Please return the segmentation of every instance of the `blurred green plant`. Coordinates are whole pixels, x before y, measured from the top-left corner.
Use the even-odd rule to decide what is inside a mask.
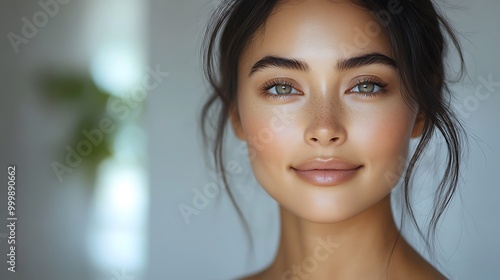
[[[75,115],[77,119],[72,131],[68,132],[68,138],[64,140],[66,144],[74,149],[83,140],[87,140],[82,132],[84,130],[88,131],[98,129],[101,121],[105,118],[109,118],[113,120],[114,125],[119,126],[121,121],[106,114],[106,107],[111,95],[98,87],[90,76],[66,72],[62,73],[45,74],[41,80],[41,86],[45,99],[52,105],[63,106],[72,111]],[[84,177],[89,180],[88,185],[91,187],[95,186],[97,168],[101,162],[112,155],[112,146],[115,133],[118,129],[116,127],[112,133],[104,133],[102,140],[97,145],[93,145],[90,154],[82,158],[81,164],[73,168],[74,172],[84,172]],[[67,149],[61,149],[62,153],[58,156],[60,164],[66,161]]]

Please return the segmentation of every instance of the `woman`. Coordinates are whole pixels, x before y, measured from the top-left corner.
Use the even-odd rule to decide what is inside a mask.
[[[447,169],[436,191],[435,207],[425,240],[429,241],[441,215],[454,195],[460,170],[462,127],[448,105],[444,66],[445,42],[443,31],[447,31],[463,62],[460,47],[449,25],[437,12],[430,1],[330,1],[324,0],[296,1],[262,1],[243,0],[224,2],[214,15],[207,31],[205,50],[205,71],[212,88],[212,94],[202,111],[202,128],[207,142],[206,118],[213,105],[219,103],[214,152],[218,168],[224,172],[222,140],[226,123],[230,121],[236,136],[247,143],[252,170],[258,182],[280,205],[281,228],[280,243],[273,263],[243,279],[446,279],[444,275],[423,258],[404,238],[395,224],[391,208],[390,192],[402,177],[403,181],[403,198],[407,211],[419,232],[410,203],[410,178],[419,158],[435,132],[440,132],[445,139],[448,148]],[[419,141],[415,151],[409,156],[409,146],[411,138]]]

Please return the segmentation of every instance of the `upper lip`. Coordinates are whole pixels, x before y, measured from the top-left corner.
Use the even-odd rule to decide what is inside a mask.
[[[325,158],[320,157],[316,158],[312,158],[298,165],[291,167],[297,170],[305,171],[312,170],[349,170],[356,169],[362,166],[362,165],[350,163],[350,162],[336,158]]]

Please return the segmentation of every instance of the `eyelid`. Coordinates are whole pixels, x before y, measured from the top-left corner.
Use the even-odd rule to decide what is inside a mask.
[[[260,87],[261,92],[265,97],[272,98],[288,98],[292,96],[303,95],[303,93],[296,84],[295,82],[287,78],[283,78],[279,77],[280,78],[275,78],[267,81],[261,86]],[[298,92],[294,93],[286,94],[281,94],[269,93],[268,91],[274,87],[278,85],[283,85],[281,84],[290,86],[294,90]]]
[[[388,84],[381,79],[375,76],[360,76],[351,80],[350,84],[346,93],[358,94],[364,97],[374,97],[377,95],[382,94],[387,92],[386,88]],[[371,93],[367,93],[352,91],[356,86],[358,86],[364,83],[371,83],[376,85],[380,87],[380,90]]]
[[[279,78],[274,78],[267,81],[262,85],[260,87],[260,93],[265,97],[271,99],[284,99],[299,95],[304,95],[294,81],[288,78],[278,77]],[[359,76],[352,79],[349,83],[348,90],[345,92],[347,93],[360,95],[368,98],[377,96],[377,95],[386,93],[387,91],[386,86],[389,84],[385,82],[382,79],[375,76]],[[278,85],[282,85],[282,84],[291,86],[298,93],[281,94],[271,93],[267,92],[272,88]],[[352,91],[355,87],[365,83],[372,83],[380,87],[380,90],[370,93]]]

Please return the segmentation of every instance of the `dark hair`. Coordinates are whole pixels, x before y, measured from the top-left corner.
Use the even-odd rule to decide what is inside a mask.
[[[395,0],[352,0],[353,4],[363,7],[375,15],[377,21],[386,33],[390,42],[392,53],[397,63],[401,80],[403,97],[406,103],[413,108],[418,108],[425,116],[424,128],[404,175],[403,190],[405,209],[426,245],[427,250],[433,252],[428,239],[434,240],[436,227],[457,189],[464,143],[466,139],[465,130],[449,104],[451,95],[448,85],[449,81],[445,74],[445,59],[448,48],[445,33],[457,51],[460,64],[459,78],[463,77],[465,68],[461,47],[453,29],[438,11],[430,0],[421,0],[417,1],[405,0],[399,2]],[[243,219],[248,231],[248,224],[245,220],[228,185],[223,160],[223,142],[225,127],[228,121],[230,111],[236,100],[238,64],[239,58],[256,32],[264,25],[267,18],[276,6],[285,1],[273,0],[225,0],[214,12],[207,27],[202,50],[205,75],[210,84],[211,94],[201,110],[201,127],[205,149],[209,139],[206,123],[210,118],[209,110],[218,102],[221,107],[217,108],[216,130],[215,141],[212,146],[216,168],[221,173],[223,182],[238,213]],[[410,180],[417,163],[436,131],[442,135],[447,146],[446,168],[435,193],[432,217],[425,237],[414,216],[410,198]],[[380,16],[394,4],[400,5],[399,12],[390,14],[390,18]]]

